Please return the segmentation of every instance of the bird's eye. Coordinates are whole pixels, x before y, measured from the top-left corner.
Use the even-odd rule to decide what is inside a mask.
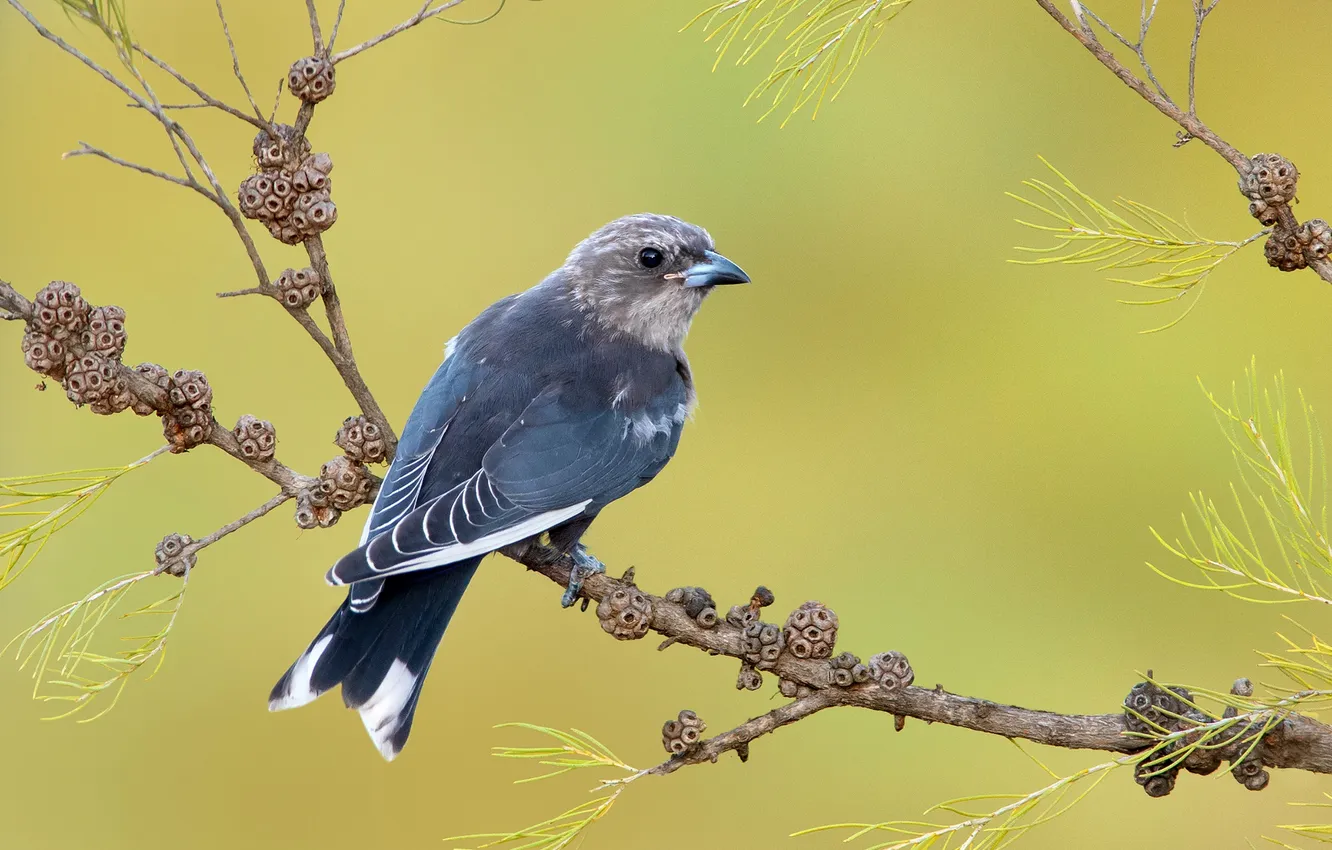
[[[639,252],[638,259],[640,263],[643,267],[651,269],[660,266],[664,260],[664,254],[658,249],[649,247],[643,249]]]

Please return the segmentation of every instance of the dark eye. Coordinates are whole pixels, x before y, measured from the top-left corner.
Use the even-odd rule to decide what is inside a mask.
[[[642,249],[639,253],[638,258],[640,263],[643,267],[651,269],[660,266],[664,260],[664,254],[658,249],[649,247]]]

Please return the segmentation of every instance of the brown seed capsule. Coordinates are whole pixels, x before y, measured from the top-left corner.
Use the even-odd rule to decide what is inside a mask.
[[[246,459],[260,462],[269,460],[274,456],[276,439],[274,427],[269,421],[258,419],[251,415],[247,414],[240,417],[232,430],[238,442],[241,453]]]
[[[742,662],[736,684],[737,689],[748,690],[757,690],[762,687],[763,679],[762,674],[752,665],[746,662]]]
[[[255,137],[252,147],[256,163],[260,169],[294,169],[308,156],[310,149],[309,141],[298,134],[293,126],[279,123],[275,128],[277,132],[276,138],[263,129]]]
[[[808,601],[790,614],[785,624],[784,633],[786,645],[789,652],[799,658],[827,658],[831,656],[837,636],[838,620],[835,613],[816,601]]]
[[[651,624],[652,616],[651,602],[646,595],[632,587],[617,589],[602,599],[596,610],[601,627],[618,640],[627,640],[640,639],[646,635]]]
[[[1163,734],[1178,730],[1185,725],[1181,720],[1203,716],[1190,705],[1193,701],[1191,693],[1182,687],[1176,687],[1166,690],[1148,680],[1134,686],[1124,701],[1124,722],[1127,730],[1140,734]]]
[[[1164,773],[1154,773],[1160,766],[1153,766],[1147,769],[1141,764],[1135,767],[1135,781],[1142,787],[1149,797],[1158,798],[1166,796],[1173,791],[1178,775],[1178,768]]]
[[[278,298],[286,306],[292,309],[305,309],[323,293],[322,280],[319,274],[312,267],[299,269],[286,268],[278,277],[275,284]]]
[[[1265,256],[1269,265],[1283,272],[1297,271],[1307,267],[1307,260],[1304,254],[1303,248],[1297,236],[1287,231],[1277,230],[1272,233],[1265,242],[1264,249]]]
[[[387,461],[387,447],[379,427],[362,415],[349,417],[344,421],[335,438],[335,443],[344,451],[348,458],[361,463],[381,463]]]
[[[292,184],[296,192],[303,194],[310,192],[331,191],[331,179],[332,161],[327,153],[319,153],[303,161],[298,169],[292,173]]]
[[[325,504],[316,504],[314,497],[318,491],[312,488],[299,492],[296,501],[296,511],[294,517],[297,527],[308,530],[315,528],[329,528],[336,524],[340,518],[342,512]]]
[[[1299,238],[1306,260],[1322,259],[1327,257],[1332,251],[1332,229],[1324,219],[1312,219],[1301,226]]]
[[[204,374],[196,370],[178,370],[171,376],[167,390],[170,410],[162,416],[164,435],[171,447],[173,453],[185,452],[207,441],[212,432],[213,423],[211,406],[212,391]]]
[[[39,331],[29,330],[22,338],[21,345],[27,367],[39,373],[57,380],[62,380],[66,372],[66,350],[62,341]]]
[[[790,698],[795,698],[799,687],[798,683],[792,680],[783,679],[779,679],[779,692],[784,696]]]
[[[677,719],[668,721],[663,725],[662,734],[662,741],[664,749],[672,755],[678,755],[687,752],[695,746],[701,738],[701,733],[706,729],[706,725],[695,712],[688,710],[682,710],[679,714]]]
[[[86,327],[82,334],[82,344],[87,351],[111,360],[119,360],[126,344],[125,315],[123,308],[111,305],[94,308],[89,315]]]
[[[891,690],[899,690],[912,684],[914,680],[914,672],[906,657],[901,652],[892,651],[871,656],[867,665],[870,679],[876,682],[882,687]]]
[[[774,624],[753,621],[744,627],[742,649],[746,661],[761,669],[771,669],[775,664],[783,648],[783,640],[782,631]]]
[[[758,613],[749,607],[736,605],[730,608],[726,616],[726,622],[731,625],[743,628],[758,619]]]
[[[363,504],[368,500],[373,484],[369,471],[365,466],[345,456],[338,456],[325,463],[321,468],[318,487],[311,491],[312,502],[317,506],[328,506],[340,511],[350,510]]]
[[[116,364],[94,354],[86,354],[69,362],[63,384],[70,401],[77,405],[92,404],[117,391],[116,380]]]
[[[183,577],[195,566],[196,560],[195,553],[186,554],[186,550],[194,541],[189,535],[173,533],[165,536],[157,545],[154,556],[159,571],[178,577]]]
[[[85,327],[90,307],[83,298],[77,285],[63,281],[53,281],[37,292],[32,303],[33,311],[29,323],[30,329],[38,331],[58,340],[78,339]]]
[[[170,375],[164,367],[153,363],[141,363],[134,369],[166,392],[170,387]],[[144,416],[153,414],[157,412],[152,406],[136,398],[131,401],[131,407],[137,415]]]
[[[114,369],[110,387],[101,397],[89,403],[89,408],[95,415],[112,415],[128,409],[134,401],[134,397],[125,378],[118,365],[113,363]]]
[[[295,61],[289,71],[287,81],[291,93],[305,103],[319,103],[333,93],[336,83],[335,67],[329,59],[322,57],[306,57]]]
[[[1299,173],[1294,164],[1278,154],[1258,154],[1251,158],[1249,173],[1239,181],[1239,189],[1252,201],[1263,201],[1269,204],[1288,204],[1295,200]]]

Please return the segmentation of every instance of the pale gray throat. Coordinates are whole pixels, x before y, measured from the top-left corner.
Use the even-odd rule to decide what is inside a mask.
[[[652,349],[669,353],[680,352],[694,318],[707,292],[667,282],[649,294],[640,291],[630,298],[612,289],[595,286],[574,286],[573,291],[575,302],[605,328],[615,334],[622,334]]]

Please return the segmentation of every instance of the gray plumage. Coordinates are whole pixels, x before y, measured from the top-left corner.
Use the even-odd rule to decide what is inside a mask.
[[[642,214],[613,221],[576,246],[562,266],[534,288],[494,303],[447,344],[445,357],[416,404],[371,511],[360,546],[328,570],[329,583],[350,586],[346,602],[273,689],[269,707],[275,710],[303,704],[341,682],[346,705],[358,709],[380,752],[391,760],[405,744],[424,677],[446,625],[482,556],[549,531],[552,544],[595,566],[578,541],[602,508],[652,479],[673,456],[696,395],[683,345],[693,317],[714,285],[749,281],[739,267],[717,254],[705,230],[669,216]]]

